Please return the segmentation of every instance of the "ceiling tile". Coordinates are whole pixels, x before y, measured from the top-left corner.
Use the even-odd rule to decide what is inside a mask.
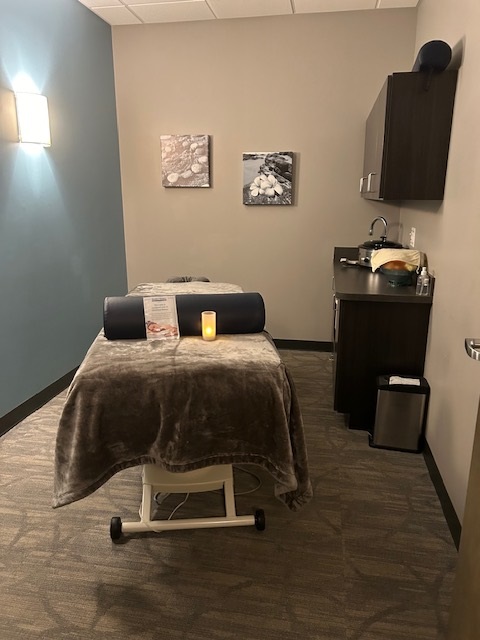
[[[204,20],[214,19],[215,17],[206,3],[202,0],[185,0],[179,2],[175,1],[171,2],[140,4],[131,5],[134,12],[146,23],[187,21]]]
[[[419,0],[378,0],[378,6],[377,8],[381,9],[396,8],[417,7]]]
[[[99,7],[109,7],[118,6],[122,7],[123,3],[119,0],[78,0],[88,8]]]
[[[309,13],[401,8],[416,7],[420,0],[78,0],[84,5],[112,25],[171,22],[253,17]]]
[[[120,25],[141,24],[141,21],[125,7],[118,7],[104,7],[92,8],[91,10],[108,23],[112,25]]]
[[[217,18],[230,18],[251,17],[292,14],[292,6],[290,0],[208,0],[212,10]]]
[[[187,0],[122,0],[125,4],[133,6],[133,5],[146,4],[163,4],[178,3]],[[195,2],[200,2],[206,5],[206,0],[192,0]]]
[[[328,12],[376,9],[376,0],[294,0],[293,4],[294,4],[295,13],[305,13]]]

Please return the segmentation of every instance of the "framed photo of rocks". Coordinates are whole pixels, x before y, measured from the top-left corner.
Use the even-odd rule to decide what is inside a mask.
[[[209,150],[209,136],[201,134],[197,135],[175,135],[161,135],[162,181],[162,186],[167,187],[210,187]]]
[[[287,151],[274,151],[272,152],[251,152],[243,153],[243,205],[291,205],[293,193],[293,152]]]

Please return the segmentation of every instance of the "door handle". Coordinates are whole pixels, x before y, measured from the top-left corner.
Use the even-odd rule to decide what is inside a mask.
[[[475,360],[480,360],[480,339],[466,338],[465,341],[465,348],[469,356]]]

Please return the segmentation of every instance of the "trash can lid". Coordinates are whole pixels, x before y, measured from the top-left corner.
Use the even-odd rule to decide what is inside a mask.
[[[410,393],[426,394],[430,389],[429,384],[425,378],[421,376],[392,374],[386,374],[377,377],[377,389],[382,390],[390,390],[400,392],[404,391]]]

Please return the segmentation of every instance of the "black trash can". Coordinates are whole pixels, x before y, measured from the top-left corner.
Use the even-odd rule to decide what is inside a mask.
[[[377,377],[377,397],[375,421],[373,431],[369,436],[369,446],[417,453],[423,451],[425,429],[430,390],[429,385],[425,378],[416,376],[408,376],[385,375]]]

